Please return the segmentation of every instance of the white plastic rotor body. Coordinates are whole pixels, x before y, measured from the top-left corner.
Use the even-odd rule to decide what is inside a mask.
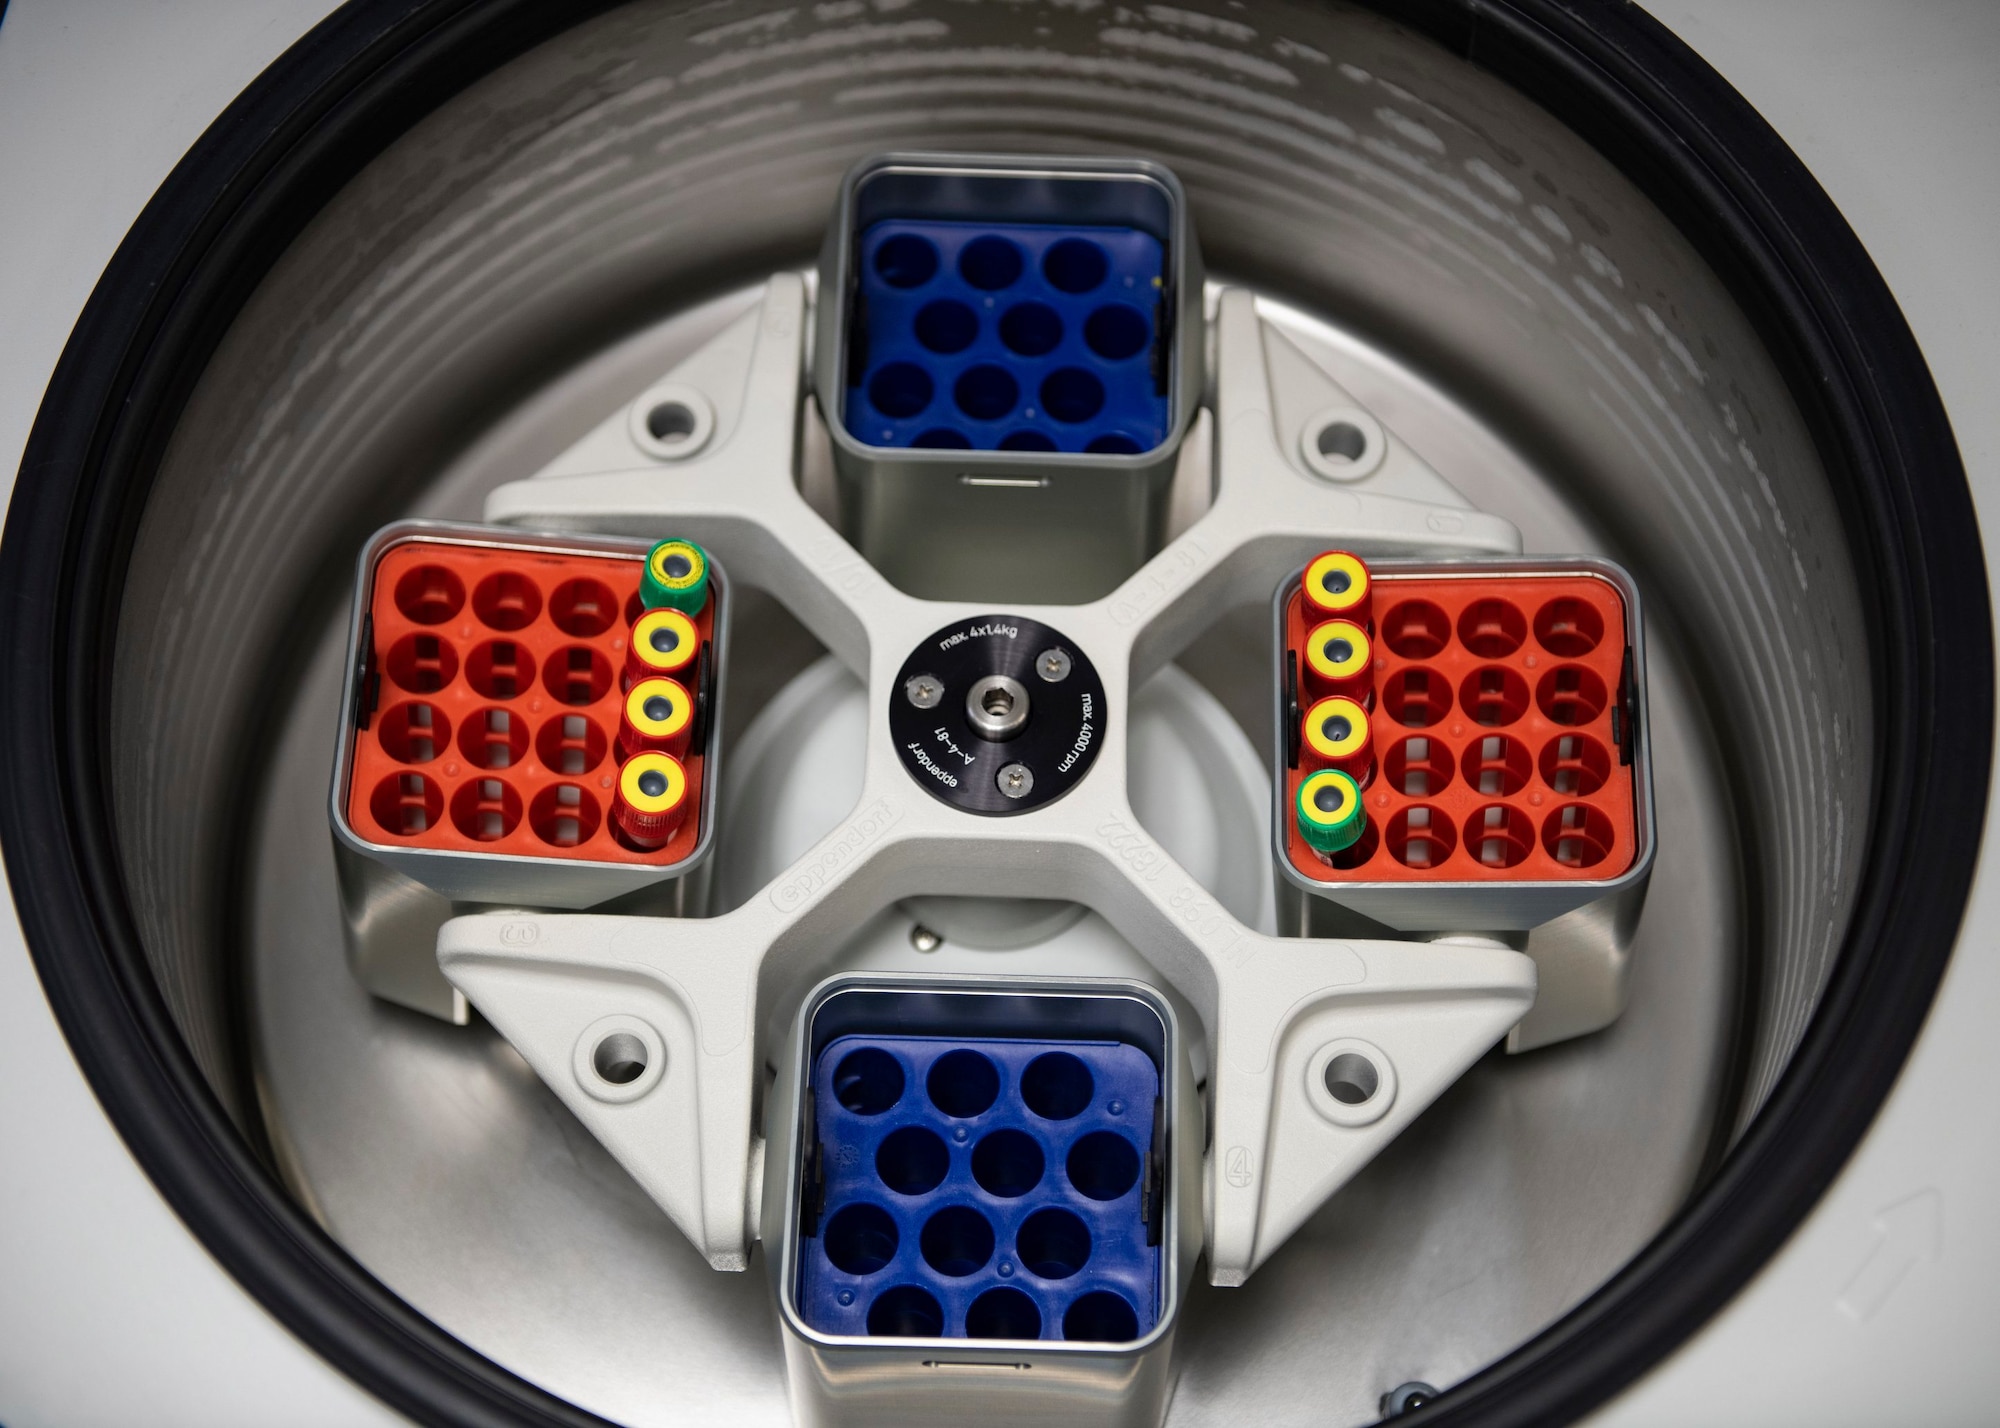
[[[707,920],[524,913],[462,917],[445,925],[437,947],[443,971],[602,1141],[717,1269],[746,1268],[762,1190],[763,1144],[752,1121],[770,1009],[796,1004],[864,925],[893,902],[932,895],[1066,899],[1097,911],[1198,1015],[1209,1058],[1203,1196],[1206,1255],[1215,1284],[1241,1284],[1301,1223],[1526,1014],[1536,994],[1535,964],[1504,945],[1288,938],[1246,926],[1167,853],[1133,813],[1126,780],[1132,693],[1231,606],[1267,602],[1277,583],[1329,545],[1370,556],[1514,554],[1521,538],[1507,521],[1476,511],[1389,431],[1363,421],[1362,476],[1334,480],[1306,463],[1308,437],[1359,405],[1236,290],[1222,292],[1215,324],[1212,505],[1117,589],[1088,605],[1007,607],[1057,628],[1093,660],[1107,696],[1096,765],[1065,798],[1013,817],[979,817],[942,804],[916,785],[898,758],[887,714],[900,664],[935,629],[993,606],[916,599],[893,588],[800,494],[797,475],[808,298],[800,277],[776,274],[759,305],[648,390],[697,394],[712,414],[700,451],[668,460],[639,445],[646,414],[622,409],[534,478],[499,487],[487,501],[488,519],[533,529],[686,536],[711,549],[733,578],[772,593],[867,687],[869,718],[860,797],[843,823],[741,905]],[[632,1018],[656,1034],[666,1064],[640,1096],[605,1097],[579,1039],[607,1018]],[[1361,1113],[1328,1089],[1329,1047],[1369,1047],[1383,1062]]]

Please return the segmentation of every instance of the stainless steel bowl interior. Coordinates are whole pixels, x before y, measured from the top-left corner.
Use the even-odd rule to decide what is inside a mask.
[[[241,310],[183,414],[138,532],[118,634],[112,777],[125,871],[151,963],[191,1046],[238,1121],[266,1136],[293,1192],[354,1255],[425,1313],[515,1370],[598,1410],[641,1421],[732,1413],[782,1420],[782,1374],[761,1275],[714,1276],[501,1041],[373,1004],[345,979],[322,807],[338,626],[354,551],[372,528],[401,514],[476,516],[485,489],[533,471],[745,303],[761,272],[808,265],[839,176],[859,155],[899,147],[1135,153],[1167,162],[1187,185],[1211,273],[1265,293],[1369,406],[1470,496],[1521,525],[1531,550],[1607,552],[1636,572],[1651,612],[1661,849],[1628,1018],[1600,1037],[1511,1060],[1491,1057],[1244,1289],[1195,1296],[1177,1419],[1240,1420],[1247,1405],[1324,1422],[1366,1421],[1394,1383],[1459,1378],[1552,1321],[1644,1245],[1767,1093],[1801,1034],[1840,937],[1870,818],[1871,699],[1857,580],[1826,473],[1756,329],[1691,245],[1588,142],[1479,69],[1366,12],[1274,2],[1195,12],[861,0],[818,8],[629,6],[580,25],[473,85],[392,144],[319,214]],[[1264,729],[1261,607],[1227,612],[1183,660],[1258,741]],[[731,717],[745,720],[817,652],[794,621],[752,591],[740,613]]]

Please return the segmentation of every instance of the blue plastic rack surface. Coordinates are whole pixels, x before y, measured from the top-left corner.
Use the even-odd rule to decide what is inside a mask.
[[[1129,227],[883,220],[860,234],[856,310],[852,315],[845,426],[856,439],[874,446],[1115,453],[1149,452],[1165,441],[1171,424],[1163,345],[1159,340],[1165,250],[1158,238]]]
[[[1158,1318],[1160,1269],[1159,1224],[1157,1177],[1147,1173],[1161,1084],[1159,1070],[1143,1050],[1118,1042],[844,1036],[826,1045],[813,1067],[814,1112],[825,1181],[823,1208],[801,1243],[798,1301],[807,1324],[828,1335],[1129,1341],[1149,1333]]]

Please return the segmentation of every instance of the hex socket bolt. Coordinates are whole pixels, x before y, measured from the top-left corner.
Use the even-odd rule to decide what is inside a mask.
[[[976,680],[968,691],[965,702],[966,715],[973,732],[983,738],[994,741],[1004,741],[1017,735],[1026,724],[1030,711],[1028,691],[1018,680],[1006,675],[994,674]]]

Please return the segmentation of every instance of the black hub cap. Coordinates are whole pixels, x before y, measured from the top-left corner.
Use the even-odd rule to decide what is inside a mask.
[[[890,725],[903,765],[917,783],[941,801],[968,812],[994,816],[1017,814],[1050,803],[1069,791],[1088,772],[1100,745],[1106,697],[1092,662],[1058,632],[1034,620],[995,614],[977,616],[939,629],[913,651],[900,670],[890,704]]]

